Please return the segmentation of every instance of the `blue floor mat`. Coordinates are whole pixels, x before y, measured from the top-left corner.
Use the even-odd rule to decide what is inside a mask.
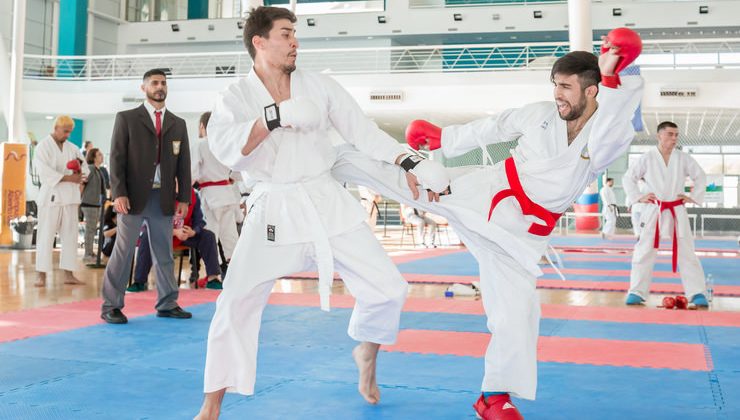
[[[565,247],[565,246],[572,247],[586,246],[591,247],[597,246],[612,247],[618,246],[623,247],[633,247],[637,239],[628,238],[620,238],[612,240],[601,239],[599,236],[567,236],[553,235],[549,243],[554,246]],[[731,237],[726,240],[714,239],[695,239],[695,247],[697,250],[706,249],[718,249],[739,251],[738,243],[736,237]],[[660,247],[670,248],[672,242],[663,240]]]
[[[461,276],[479,276],[479,268],[476,260],[470,253],[462,251],[450,254],[420,259],[409,262],[398,264],[398,268],[402,273],[415,274]],[[740,285],[740,277],[737,273],[737,266],[740,260],[736,259],[728,259],[709,258],[700,260],[706,274],[712,274],[715,284],[720,285]],[[622,261],[569,261],[565,259],[563,263],[565,269],[621,270],[630,270],[631,266],[630,262]],[[616,281],[629,282],[629,275],[623,276],[607,276],[595,274],[572,274],[565,274],[567,280],[606,281]],[[661,283],[671,283],[680,284],[680,278],[664,278],[654,277],[653,281]],[[671,267],[670,263],[656,263],[654,271],[671,272]],[[556,273],[547,273],[540,278],[545,279],[560,279]]]
[[[100,325],[0,344],[0,419],[191,419],[201,405],[206,333],[215,304],[193,306],[194,319],[185,321],[149,317],[134,318],[125,326]],[[369,406],[356,393],[356,369],[349,354],[355,343],[345,334],[351,310],[334,308],[329,314],[312,307],[267,306],[262,327],[255,397],[227,395],[222,412],[222,419],[278,419],[295,418],[344,419],[475,419],[471,404],[476,400],[482,376],[482,358],[382,352],[379,358],[379,378],[382,395],[381,405]],[[516,401],[527,418],[565,419],[684,418],[740,418],[740,328],[641,324],[545,319],[540,327],[543,335],[707,344],[716,366],[713,372],[598,366],[540,362],[538,401]],[[476,315],[404,313],[401,328],[485,332],[485,317]]]

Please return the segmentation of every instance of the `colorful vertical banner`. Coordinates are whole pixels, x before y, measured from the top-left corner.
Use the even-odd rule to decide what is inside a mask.
[[[26,207],[25,197],[26,179],[26,171],[28,159],[28,145],[20,143],[2,143],[2,154],[3,158],[0,169],[1,177],[0,216],[1,220],[0,227],[0,245],[10,245],[12,241],[12,235],[9,220],[25,215]]]

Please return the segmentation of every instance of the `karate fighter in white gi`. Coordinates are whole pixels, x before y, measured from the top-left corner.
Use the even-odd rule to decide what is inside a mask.
[[[707,307],[706,287],[703,269],[695,251],[693,238],[685,203],[702,203],[706,187],[706,175],[695,159],[687,153],[676,149],[679,132],[676,123],[668,121],[660,123],[657,130],[658,145],[641,156],[638,161],[628,169],[623,178],[624,189],[631,203],[643,203],[640,225],[642,229],[633,253],[629,292],[625,304],[632,305],[642,304],[648,297],[660,237],[672,239],[672,269],[674,273],[679,266],[685,294],[689,301],[700,307]],[[693,187],[690,195],[684,192],[685,177],[692,179]],[[642,177],[645,181],[647,194],[640,193],[638,182]]]
[[[225,390],[251,396],[254,392],[259,330],[262,313],[276,278],[318,266],[321,309],[328,310],[334,268],[356,300],[347,333],[360,343],[352,352],[359,371],[359,392],[370,403],[377,403],[380,397],[375,374],[376,357],[380,345],[395,343],[408,285],[364,221],[367,216],[361,205],[330,173],[337,155],[327,132],[332,126],[365,157],[407,169],[406,187],[415,189],[418,182],[437,192],[445,191],[450,184],[445,167],[435,162],[421,159],[386,134],[367,118],[350,95],[329,77],[297,70],[295,64],[298,45],[294,30],[295,16],[285,8],[259,7],[250,13],[244,28],[245,44],[254,61],[254,67],[247,77],[230,86],[217,100],[208,126],[211,152],[223,163],[255,184],[248,202],[249,210],[231,262],[209,331],[204,384],[205,400],[197,419],[216,419]]]
[[[347,146],[341,147],[340,158],[331,173],[339,180],[368,186],[384,196],[445,217],[450,223],[479,263],[482,299],[492,337],[485,356],[485,373],[482,386],[483,393],[473,407],[482,419],[522,419],[509,395],[534,400],[537,386],[537,349],[540,309],[536,288],[536,277],[543,274],[537,264],[545,252],[549,237],[559,217],[574,201],[613,161],[626,152],[635,134],[631,121],[642,96],[643,84],[641,76],[627,76],[619,79],[618,73],[639,55],[641,47],[639,35],[622,27],[611,32],[605,39],[599,59],[589,52],[572,52],[558,59],[551,72],[555,102],[539,102],[466,124],[441,128],[424,121],[413,121],[406,130],[406,138],[412,147],[428,146],[431,150],[440,148],[446,157],[454,157],[489,144],[519,140],[511,158],[492,166],[448,168],[451,177],[450,194],[440,197],[439,203],[413,199],[406,186],[402,172],[390,165],[370,161]]]
[[[65,272],[64,283],[74,285],[85,284],[75,277],[73,272],[77,267],[78,212],[81,201],[81,193],[80,186],[89,174],[88,165],[84,161],[79,148],[67,141],[74,128],[74,120],[68,116],[58,116],[54,123],[53,132],[41,141],[36,148],[33,164],[38,173],[41,185],[37,199],[38,211],[38,222],[36,248],[36,261],[37,281],[33,284],[37,287],[45,286],[47,273],[52,272],[52,258],[54,237],[58,232],[61,243],[60,268]],[[79,170],[68,169],[68,162],[78,160],[77,166]]]
[[[615,234],[618,211],[616,201],[616,197],[613,188],[614,182],[613,178],[607,178],[605,185],[601,188],[600,195],[602,202],[602,212],[604,221],[602,228],[602,238],[611,239]]]
[[[241,197],[234,186],[234,182],[238,182],[230,169],[217,160],[210,150],[208,142],[215,142],[219,140],[207,137],[207,127],[212,112],[207,112],[201,115],[199,126],[199,140],[193,149],[191,157],[191,168],[192,180],[199,182],[202,208],[208,227],[216,236],[222,245],[226,262],[230,261],[238,238],[237,223],[241,223],[242,217],[237,218],[240,212],[239,206]]]

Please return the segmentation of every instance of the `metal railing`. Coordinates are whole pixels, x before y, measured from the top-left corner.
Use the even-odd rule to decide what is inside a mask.
[[[482,44],[399,47],[301,50],[299,54],[299,66],[304,69],[334,74],[423,73],[474,72],[485,71],[509,71],[550,68],[554,60],[568,52],[569,43],[552,43]],[[73,80],[112,80],[137,79],[150,68],[163,68],[174,78],[218,77],[244,75],[251,69],[252,61],[246,52],[85,56],[58,56],[26,55],[24,62],[24,78],[31,79]],[[643,68],[675,68],[740,67],[740,39],[698,39],[694,40],[651,40],[644,43],[643,53],[636,62]],[[594,52],[598,51],[598,45],[594,43]]]
[[[409,0],[409,8],[433,8],[456,7],[479,6],[487,6],[508,5],[517,4],[521,5],[528,4],[557,3],[567,3],[567,0]]]

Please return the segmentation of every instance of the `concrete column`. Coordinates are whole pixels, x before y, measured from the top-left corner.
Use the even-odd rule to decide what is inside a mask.
[[[94,25],[95,17],[93,13],[95,6],[95,0],[89,0],[87,16],[86,47],[86,55],[93,55],[94,33]]]
[[[22,87],[23,79],[24,54],[26,10],[26,0],[14,0],[13,26],[10,62],[10,83],[7,120],[8,126],[9,142],[26,142],[27,136],[22,104],[23,102],[23,91]]]
[[[9,88],[7,118],[9,138],[7,142],[0,144],[0,149],[2,156],[0,163],[0,245],[9,245],[13,236],[9,224],[10,220],[25,214],[26,209],[25,202],[26,176],[28,165],[28,148],[26,144],[17,144],[27,142],[27,133],[22,104],[23,92],[22,87],[26,13],[26,0],[14,0],[11,53],[9,67],[10,77],[2,80],[8,80]],[[8,68],[7,56],[3,56],[0,60],[0,66]]]
[[[593,51],[593,34],[591,16],[591,2],[588,0],[568,0],[568,7],[569,23],[568,21],[570,49],[572,51]]]

